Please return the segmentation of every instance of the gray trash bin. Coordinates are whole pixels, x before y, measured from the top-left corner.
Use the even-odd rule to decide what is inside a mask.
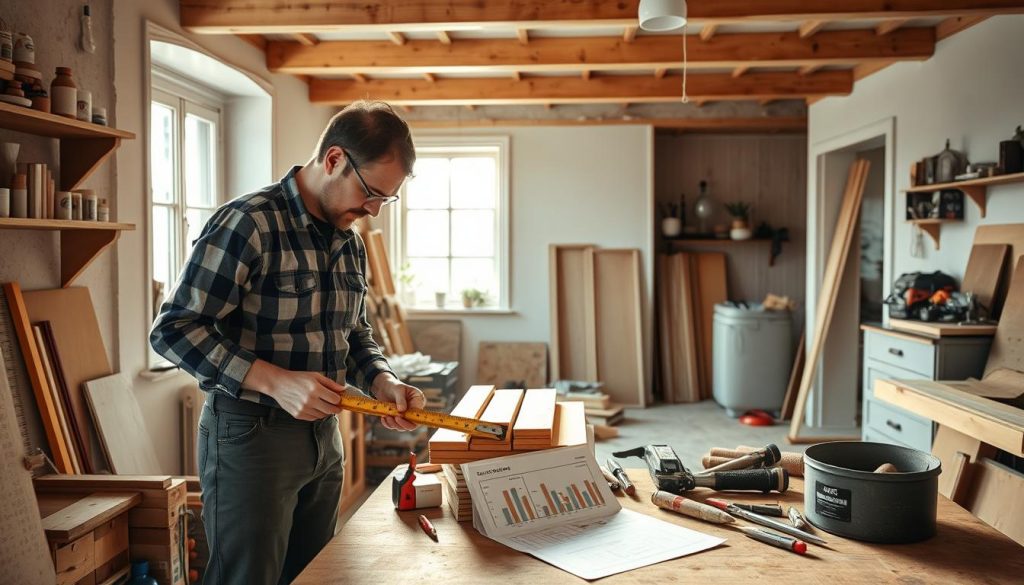
[[[777,413],[782,407],[792,363],[791,314],[787,311],[767,311],[759,304],[750,304],[747,308],[727,303],[715,305],[713,324],[713,394],[715,401],[725,408],[729,416],[736,417],[751,409],[759,409]]]

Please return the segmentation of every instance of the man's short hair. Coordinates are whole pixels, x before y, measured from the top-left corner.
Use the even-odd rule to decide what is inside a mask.
[[[397,158],[407,174],[411,174],[416,158],[415,150],[407,123],[386,102],[361,100],[350,104],[332,118],[319,139],[316,152],[316,162],[322,162],[328,149],[333,146],[337,146],[347,151],[354,161],[356,166],[362,166],[390,156]]]

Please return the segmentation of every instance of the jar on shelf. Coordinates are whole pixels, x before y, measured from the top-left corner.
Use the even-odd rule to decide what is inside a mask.
[[[75,119],[77,114],[77,86],[73,78],[71,68],[67,67],[56,67],[56,76],[52,82],[50,95],[51,99],[51,113]]]

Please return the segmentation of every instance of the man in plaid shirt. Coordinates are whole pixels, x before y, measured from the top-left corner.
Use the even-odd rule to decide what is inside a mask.
[[[203,516],[210,548],[205,583],[270,584],[290,582],[335,534],[343,476],[343,456],[337,417],[341,394],[358,386],[378,399],[395,403],[399,412],[425,406],[422,392],[398,381],[371,335],[364,308],[366,257],[364,243],[351,226],[359,217],[378,215],[384,205],[398,201],[397,192],[412,170],[416,155],[407,124],[387,105],[379,102],[358,102],[336,115],[322,134],[312,161],[293,169],[278,183],[238,198],[219,208],[203,229],[171,295],[153,325],[150,340],[155,351],[196,377],[208,397],[199,424],[198,459],[203,496]],[[383,418],[384,427],[411,431],[416,425],[399,416]]]

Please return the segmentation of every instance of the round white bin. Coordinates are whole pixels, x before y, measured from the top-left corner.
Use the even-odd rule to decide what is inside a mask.
[[[736,417],[751,409],[759,409],[775,413],[780,410],[784,399],[792,362],[792,343],[791,316],[788,311],[767,311],[759,304],[749,304],[747,308],[728,303],[715,305],[713,325],[713,394],[715,401],[725,408],[729,416]]]

